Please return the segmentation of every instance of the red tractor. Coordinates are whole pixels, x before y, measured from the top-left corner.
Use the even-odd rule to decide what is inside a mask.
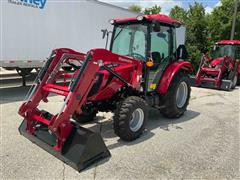
[[[211,54],[212,54],[212,58],[211,58],[206,54],[204,54],[201,60],[199,69],[195,77],[191,79],[192,84],[195,86],[199,86],[219,89],[226,90],[228,91],[235,88],[238,83],[240,83],[240,40],[222,40],[217,42]]]
[[[47,151],[79,171],[96,161],[110,155],[100,135],[80,126],[80,123],[87,122],[93,120],[98,111],[109,111],[114,113],[114,132],[123,140],[128,141],[132,141],[136,139],[143,133],[148,117],[148,106],[156,108],[165,116],[171,118],[179,118],[186,110],[190,96],[190,80],[188,75],[192,70],[191,64],[183,60],[186,56],[186,51],[183,45],[176,48],[176,29],[182,24],[164,15],[153,15],[139,16],[136,18],[116,19],[111,22],[114,26],[113,33],[111,41],[110,50],[102,49],[92,49],[86,55],[70,49],[55,49],[38,75],[36,82],[31,88],[27,101],[22,104],[19,110],[19,114],[25,118],[19,128],[21,134]],[[65,97],[62,107],[56,115],[46,111],[38,109],[39,102],[43,102],[47,103],[50,92]],[[60,70],[65,63],[77,70],[72,74],[67,74]],[[71,82],[60,85],[58,80],[67,76],[72,78]]]

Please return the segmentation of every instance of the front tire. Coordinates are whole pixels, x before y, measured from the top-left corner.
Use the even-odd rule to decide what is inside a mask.
[[[82,114],[74,113],[72,117],[72,118],[78,122],[78,123],[82,124],[90,122],[95,120],[95,119],[97,112],[92,112],[86,113],[88,112],[83,112]]]
[[[169,86],[168,91],[165,95],[160,98],[160,106],[162,107],[160,110],[160,111],[165,117],[170,118],[177,118],[183,115],[186,110],[189,103],[190,95],[191,91],[190,84],[190,80],[188,75],[187,74],[180,71],[174,77]]]
[[[114,130],[115,134],[119,136],[122,140],[128,141],[132,141],[138,138],[142,134],[145,129],[145,125],[148,117],[148,108],[147,104],[142,98],[135,96],[131,96],[124,100],[118,107],[115,112],[114,117]]]

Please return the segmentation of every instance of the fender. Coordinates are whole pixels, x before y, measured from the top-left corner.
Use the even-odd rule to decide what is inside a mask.
[[[191,73],[192,71],[192,67],[190,62],[184,61],[177,61],[179,62],[175,62],[169,65],[164,72],[162,77],[159,82],[158,88],[158,92],[161,94],[165,94],[166,93],[173,78],[178,71],[181,70],[188,71],[186,72]]]

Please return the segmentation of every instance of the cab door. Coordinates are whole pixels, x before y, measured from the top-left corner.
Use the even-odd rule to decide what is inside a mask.
[[[154,65],[153,67],[149,69],[148,88],[148,92],[154,91],[157,87],[160,80],[162,74],[164,70],[170,62],[171,60],[171,54],[173,54],[173,50],[176,48],[176,44],[174,40],[173,42],[174,37],[175,29],[171,27],[162,25],[159,32],[156,32],[152,30],[150,34],[150,55],[153,61]]]

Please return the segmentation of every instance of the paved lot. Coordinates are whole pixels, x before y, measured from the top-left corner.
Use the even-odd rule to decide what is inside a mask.
[[[3,81],[0,90],[1,102],[1,111],[0,115],[1,123],[0,127],[1,133],[1,152],[0,156],[2,179],[76,179],[127,179],[172,178],[176,179],[183,178],[206,178],[213,179],[226,178],[235,179],[239,178],[239,164],[240,158],[239,143],[240,139],[239,134],[239,114],[240,90],[238,88],[231,92],[218,91],[214,90],[196,88],[192,88],[192,96],[188,110],[182,118],[172,121],[163,117],[156,110],[151,110],[149,120],[146,131],[140,139],[130,143],[123,142],[113,133],[112,126],[111,113],[99,113],[96,122],[86,125],[97,131],[101,131],[104,140],[112,154],[111,158],[100,162],[80,173],[71,168],[19,135],[17,129],[22,119],[17,113],[19,107],[22,102],[29,87],[19,87],[21,80],[19,85],[15,81],[15,86],[5,85],[3,89]],[[62,99],[58,97],[51,97],[51,102],[44,106],[46,110],[57,111]]]

